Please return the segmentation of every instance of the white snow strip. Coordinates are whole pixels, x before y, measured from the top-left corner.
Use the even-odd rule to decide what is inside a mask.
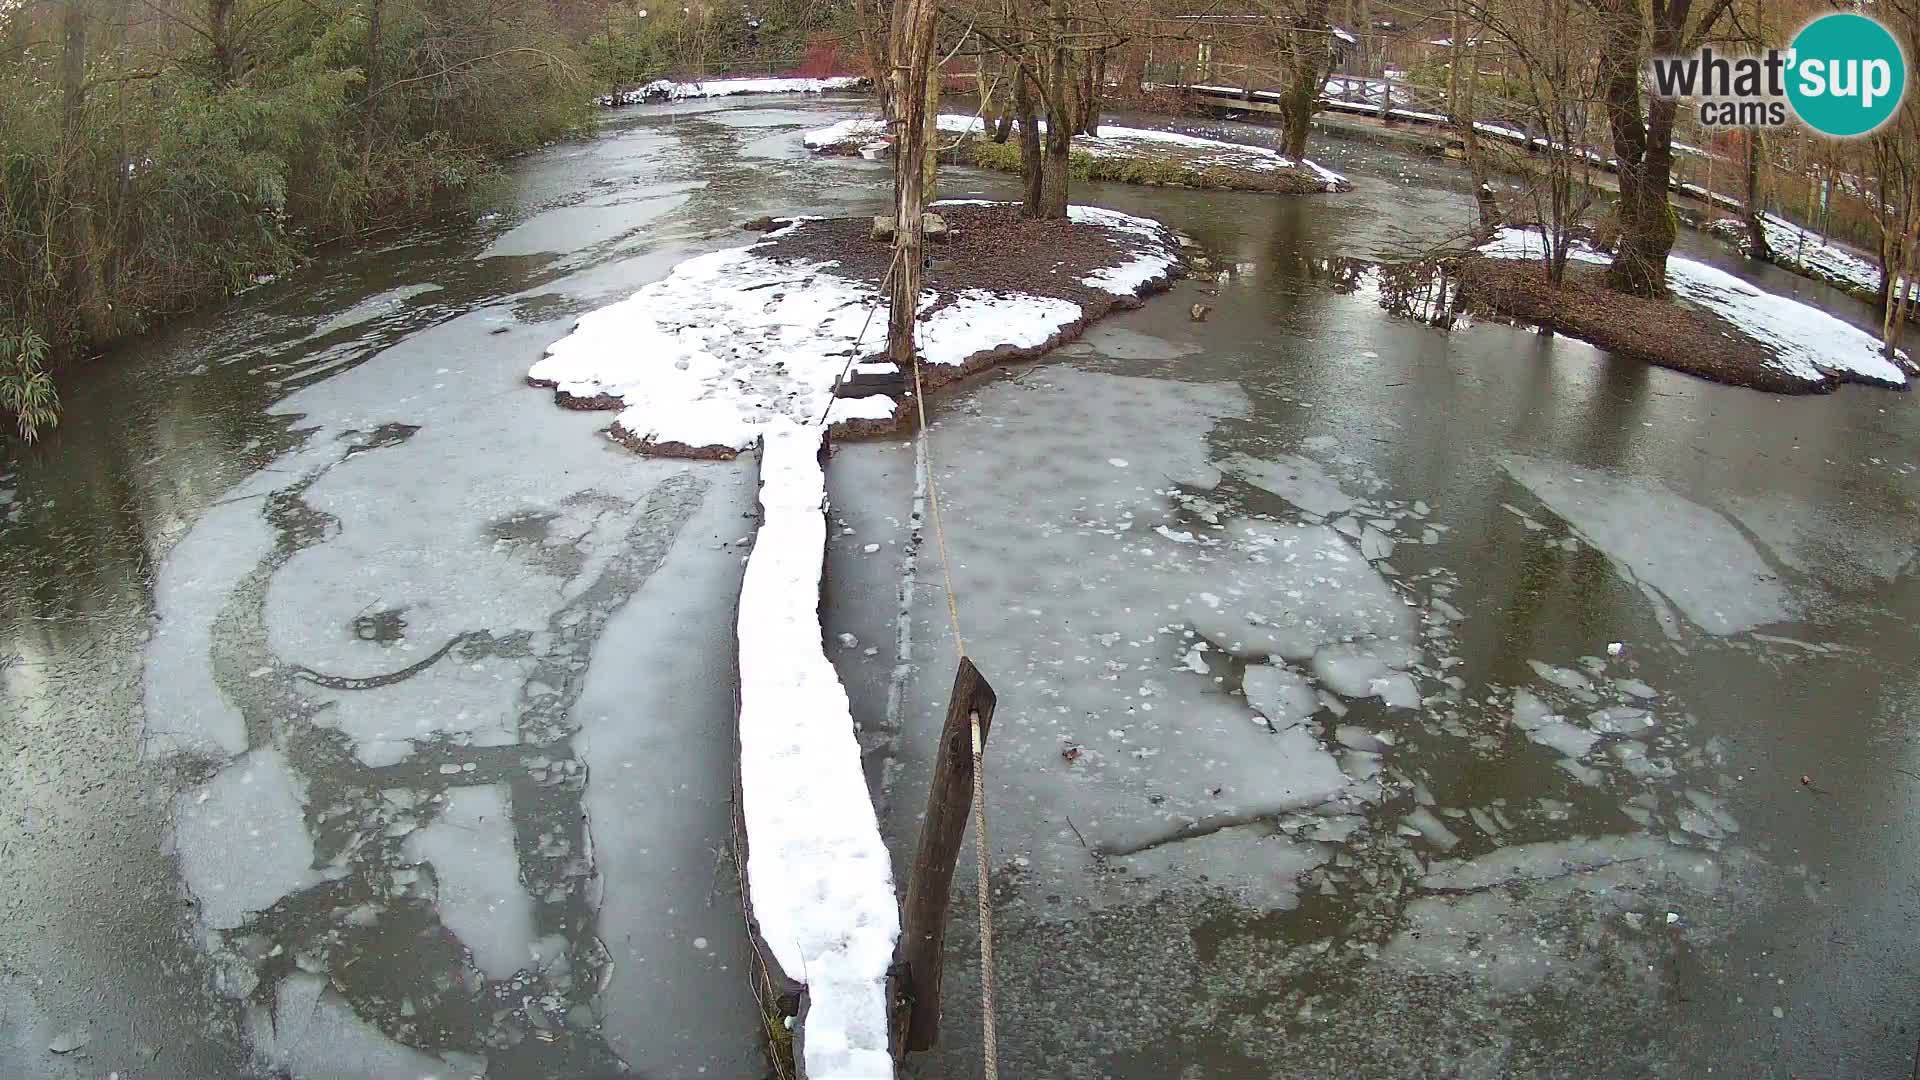
[[[831,395],[851,355],[880,352],[886,329],[880,293],[864,283],[839,275],[834,262],[775,261],[754,245],[694,257],[629,298],[587,314],[529,370],[529,378],[575,398],[614,398],[622,406],[615,425],[622,434],[651,442],[736,452],[749,448],[774,421],[879,420],[892,416],[892,400],[884,396],[835,400]],[[957,365],[996,347],[1041,347],[1085,315],[1078,304],[1057,298],[967,290],[950,299],[930,290],[923,294],[922,348],[931,363]],[[1082,279],[1088,285],[1128,297],[1173,268],[1176,248],[1165,228],[1150,220],[1101,208],[1073,206],[1070,220],[1109,229],[1133,255],[1130,261]],[[768,234],[776,238],[798,224]]]
[[[752,94],[809,93],[857,89],[863,80],[852,75],[823,78],[742,78],[681,82],[663,79],[612,95],[604,95],[597,100],[603,105],[626,105],[649,101],[674,101],[692,98],[710,98]]]
[[[1101,159],[1162,157],[1164,148],[1175,145],[1188,153],[1180,161],[1197,168],[1217,166],[1274,172],[1296,166],[1293,160],[1269,148],[1168,131],[1102,124],[1099,136],[1075,135],[1073,147]],[[855,118],[803,133],[803,144],[814,150],[855,140],[882,140],[886,135],[886,124],[874,118]],[[980,117],[944,113],[938,117],[938,130],[950,134],[982,133],[985,129]],[[1323,181],[1327,190],[1338,190],[1348,183],[1344,176],[1310,161],[1297,163],[1314,171]],[[1047,125],[1041,120],[1040,127],[1043,132]]]
[[[748,844],[747,878],[754,915],[777,962],[787,975],[808,985],[809,1008],[802,1034],[806,1075],[816,1080],[888,1080],[893,1074],[888,1042],[885,982],[899,928],[889,859],[868,792],[847,696],[823,650],[818,608],[826,536],[824,474],[819,462],[820,429],[782,422],[766,427],[760,457],[762,522],[744,576],[739,606],[740,734],[742,805]]]
[[[1667,281],[1672,293],[1723,317],[1758,340],[1774,353],[1769,363],[1779,371],[1814,384],[1842,377],[1897,387],[1907,385],[1907,374],[1880,353],[1880,342],[1872,335],[1805,303],[1762,290],[1726,272],[1680,255],[1667,257]],[[1503,229],[1477,251],[1490,257],[1510,259],[1541,258],[1545,240],[1536,230]],[[1569,260],[1602,265],[1610,264],[1612,257],[1579,244],[1569,251]]]

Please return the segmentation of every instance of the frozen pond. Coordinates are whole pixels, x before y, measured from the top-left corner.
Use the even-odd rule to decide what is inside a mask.
[[[1820,399],[1779,399],[1607,359],[1585,345],[1488,324],[1444,335],[1338,289],[1334,263],[1449,237],[1472,211],[1461,177],[1438,164],[1338,141],[1314,156],[1356,181],[1353,194],[1298,200],[1093,187],[1079,196],[1191,232],[1228,272],[1101,325],[1081,344],[939,396],[932,440],[967,648],[1000,692],[989,758],[1003,1071],[1033,1077],[1902,1075],[1911,1067],[1916,667],[1920,439],[1908,397],[1857,387]],[[0,806],[0,1073],[28,1076],[757,1076],[763,1071],[727,826],[733,767],[731,621],[752,522],[753,464],[642,460],[597,436],[610,416],[564,412],[520,379],[579,313],[623,297],[688,255],[740,242],[734,223],[762,213],[868,213],[887,197],[884,167],[804,156],[797,132],[853,113],[847,101],[697,103],[616,114],[601,137],[527,158],[498,208],[318,265],[125,348],[70,381],[68,421],[42,451],[0,470],[0,705],[14,764]],[[842,445],[834,458],[827,637],[853,701],[896,861],[910,852],[954,653],[932,538],[915,544],[914,447],[899,440]],[[916,1074],[968,1076],[978,1065],[972,925],[954,927],[943,1045]],[[1773,272],[1757,279],[1869,322],[1863,307]],[[1008,195],[1010,177],[946,176],[942,195]]]

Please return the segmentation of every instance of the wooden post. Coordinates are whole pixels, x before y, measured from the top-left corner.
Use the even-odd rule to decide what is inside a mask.
[[[924,1051],[936,1045],[939,1033],[945,933],[953,878],[971,810],[974,776],[971,730],[972,720],[977,715],[984,747],[997,700],[993,690],[968,657],[959,662],[938,749],[925,814],[903,908],[899,961],[906,1010],[904,1035],[899,1044],[902,1051]]]

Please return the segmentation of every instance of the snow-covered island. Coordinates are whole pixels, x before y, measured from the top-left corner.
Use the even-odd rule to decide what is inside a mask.
[[[1076,135],[1071,143],[1075,169],[1092,179],[1160,186],[1297,194],[1347,191],[1352,187],[1345,177],[1308,160],[1296,161],[1268,148],[1154,129],[1101,124],[1098,136]],[[959,137],[943,149],[942,160],[1006,171],[1020,170],[1020,152],[1017,139],[995,142],[987,123],[975,115],[943,114],[938,118],[941,132]],[[854,118],[802,134],[806,147],[820,154],[877,157],[891,154],[884,123],[875,118]]]
[[[1460,262],[1460,301],[1471,309],[1517,317],[1587,341],[1615,353],[1720,382],[1785,394],[1825,393],[1846,382],[1904,390],[1918,371],[1907,353],[1888,359],[1875,336],[1807,303],[1764,291],[1708,264],[1676,254],[1667,259],[1668,299],[1644,299],[1607,290],[1598,278],[1613,256],[1577,241],[1570,250],[1565,280],[1557,290],[1548,286],[1541,264],[1543,245],[1538,229],[1504,228]]]
[[[892,254],[891,245],[871,239],[872,219],[809,219],[782,222],[759,243],[694,257],[628,299],[585,315],[527,374],[530,385],[554,389],[558,402],[572,408],[619,409],[610,434],[636,450],[668,456],[727,458],[751,447],[775,421],[829,425],[846,434],[890,431],[901,417],[899,391],[835,397],[836,388],[850,375],[907,377],[881,361],[887,320],[880,283]],[[1066,221],[1024,220],[1015,205],[951,200],[935,205],[947,234],[929,245],[930,263],[919,327],[924,381],[934,387],[1002,360],[1035,356],[1077,335],[1089,322],[1165,286],[1180,269],[1180,245],[1172,233],[1154,221],[1096,207],[1073,206]]]
[[[681,81],[660,79],[638,86],[599,96],[595,102],[608,108],[644,103],[727,97],[743,95],[817,93],[856,90],[866,85],[868,80],[857,76],[832,76],[823,78],[729,78]]]

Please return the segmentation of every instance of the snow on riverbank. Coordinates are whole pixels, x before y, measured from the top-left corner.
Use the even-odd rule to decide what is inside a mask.
[[[711,98],[753,94],[812,93],[858,89],[865,80],[855,76],[836,76],[824,78],[736,78],[683,82],[663,79],[598,98],[598,103],[604,106],[621,106],[653,101],[675,101],[693,98]]]
[[[882,295],[872,284],[840,274],[838,262],[772,258],[766,251],[775,239],[808,226],[803,219],[774,232],[763,243],[697,256],[628,299],[587,314],[527,373],[530,384],[554,387],[565,404],[621,408],[612,432],[619,440],[646,450],[725,458],[747,449],[773,421],[889,423],[898,405],[886,395],[835,399],[833,389],[852,357],[881,351],[886,324]],[[1003,348],[1037,349],[1087,316],[1079,303],[1052,297],[966,288],[950,298],[931,290],[924,294],[921,328],[924,355],[929,363],[963,368],[977,356]],[[1084,279],[1084,284],[1116,296],[1132,296],[1172,270],[1176,257],[1172,240],[1160,224],[1107,209],[1072,206],[1071,221],[1112,230],[1133,255]]]
[[[1349,185],[1345,177],[1310,160],[1297,162],[1271,149],[1175,132],[1102,124],[1099,136],[1075,135],[1072,146],[1103,160],[1168,158],[1170,150],[1176,151],[1179,164],[1195,169],[1222,168],[1272,172],[1303,167],[1318,175],[1327,191],[1342,190]],[[803,142],[809,149],[820,150],[854,141],[864,146],[885,145],[886,124],[875,118],[855,118],[803,133]],[[938,118],[940,132],[952,134],[984,134],[987,127],[979,117],[944,113]]]
[[[1682,256],[1670,255],[1666,264],[1669,289],[1678,297],[1715,313],[1753,337],[1770,351],[1769,364],[1788,376],[1814,385],[1840,379],[1900,388],[1908,386],[1907,372],[1882,355],[1879,339],[1820,310],[1796,300],[1763,291],[1729,273]],[[1476,250],[1485,256],[1507,259],[1541,258],[1543,243],[1538,231],[1506,228]],[[1569,260],[1606,266],[1611,256],[1578,245],[1569,254]]]
[[[747,879],[752,912],[781,971],[808,987],[809,1004],[801,1034],[806,1076],[819,1080],[890,1077],[885,981],[899,929],[889,858],[869,795],[846,692],[823,652],[819,602],[826,538],[820,428],[780,422],[767,427],[760,451],[762,520],[742,585],[738,619],[742,812],[747,834]]]
[[[1773,214],[1761,214],[1761,222],[1774,263],[1808,277],[1834,284],[1848,291],[1875,294],[1880,290],[1883,276],[1877,264]],[[1744,251],[1747,237],[1745,223],[1737,218],[1720,218],[1707,227],[1709,231],[1730,240]],[[1908,282],[1909,295],[1920,300],[1920,283]]]

